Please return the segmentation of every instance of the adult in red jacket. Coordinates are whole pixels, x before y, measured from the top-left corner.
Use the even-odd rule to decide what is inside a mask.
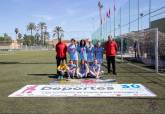
[[[111,63],[112,65],[113,74],[116,75],[117,75],[116,70],[116,66],[115,57],[117,53],[117,48],[118,50],[117,46],[118,48],[116,41],[115,42],[112,38],[112,36],[108,36],[108,41],[106,42],[105,49],[106,53],[107,65],[108,73],[112,72],[111,71]]]
[[[60,62],[64,62],[64,60],[67,61],[66,52],[67,54],[67,45],[63,42],[62,42],[61,38],[57,40],[59,41],[58,42],[55,47],[56,51],[56,55],[57,67],[62,63]]]

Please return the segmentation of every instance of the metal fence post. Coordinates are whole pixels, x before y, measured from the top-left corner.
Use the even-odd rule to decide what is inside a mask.
[[[156,27],[155,32],[156,30],[155,41],[155,72],[158,73],[159,71],[159,63],[158,56],[159,58],[159,53],[158,50],[159,52],[158,47],[159,43],[158,45],[159,39],[158,27],[157,29]]]

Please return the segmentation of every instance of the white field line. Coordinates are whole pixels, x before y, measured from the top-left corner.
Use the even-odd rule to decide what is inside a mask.
[[[154,70],[153,70],[139,66],[131,63],[126,63],[132,66],[134,66],[143,70],[151,72],[154,72]],[[159,73],[155,73],[162,76],[165,76],[165,74]]]

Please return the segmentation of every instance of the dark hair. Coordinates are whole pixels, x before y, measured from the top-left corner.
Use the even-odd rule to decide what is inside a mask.
[[[80,47],[85,47],[86,45],[86,41],[85,40],[81,40],[80,43]],[[84,42],[84,44],[81,43]]]
[[[86,70],[86,68],[85,63],[86,65],[85,60],[81,60],[81,64],[80,64],[82,69],[83,68]],[[84,63],[82,67],[82,65],[82,61],[84,61]]]
[[[76,41],[73,37],[71,40],[72,43],[72,41],[76,42]]]

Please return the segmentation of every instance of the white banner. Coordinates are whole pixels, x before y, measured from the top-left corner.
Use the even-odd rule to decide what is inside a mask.
[[[107,83],[103,84],[88,84],[62,85],[58,84],[54,85],[28,85],[8,96],[11,97],[156,97],[156,95],[144,86],[140,84],[110,84]]]

